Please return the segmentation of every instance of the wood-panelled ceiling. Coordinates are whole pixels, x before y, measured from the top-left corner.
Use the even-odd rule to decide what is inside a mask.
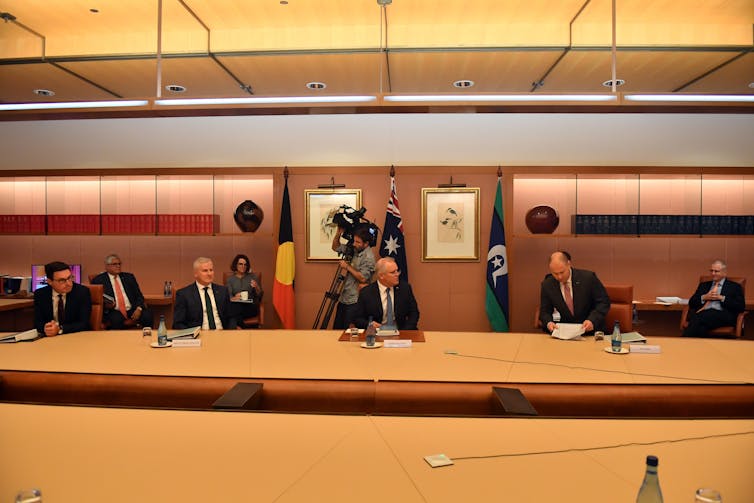
[[[0,83],[0,103],[125,99],[232,97],[328,95],[377,95],[411,93],[582,93],[611,92],[601,84],[612,77],[612,0],[382,0],[386,7],[373,0],[162,0],[161,63],[157,64],[159,0],[0,0]],[[754,94],[754,0],[620,0],[616,1],[617,77],[626,81],[619,92],[644,93],[675,93]],[[463,79],[474,81],[475,86],[459,91],[451,83]],[[313,81],[326,83],[326,89],[311,91],[305,84]],[[170,83],[186,87],[180,95],[165,89]],[[34,89],[52,90],[54,97],[39,97]]]

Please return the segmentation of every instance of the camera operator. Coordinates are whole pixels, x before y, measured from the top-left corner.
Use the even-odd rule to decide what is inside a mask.
[[[352,242],[341,244],[341,237],[346,230],[340,225],[332,241],[332,249],[344,257],[339,264],[345,277],[343,289],[340,296],[333,325],[333,329],[345,329],[353,322],[360,289],[370,282],[375,269],[375,259],[370,244],[372,236],[368,225],[359,225],[353,231]]]

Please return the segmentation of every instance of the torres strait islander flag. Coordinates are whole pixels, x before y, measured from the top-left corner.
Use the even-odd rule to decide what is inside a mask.
[[[406,259],[405,244],[401,214],[399,208],[395,180],[394,176],[391,176],[391,191],[388,203],[382,238],[379,251],[380,256],[385,257],[392,257],[396,262],[401,273],[401,279],[408,281],[408,271]]]
[[[295,301],[294,294],[295,260],[294,246],[292,234],[292,225],[290,201],[286,175],[281,212],[278,243],[279,243],[276,260],[275,277],[273,288],[273,305],[275,310],[282,322],[284,329],[295,329]]]
[[[496,193],[492,217],[487,262],[486,285],[486,312],[493,330],[497,332],[509,332],[509,327],[507,319],[509,306],[508,301],[508,266],[505,239],[502,200],[501,180],[498,176]]]

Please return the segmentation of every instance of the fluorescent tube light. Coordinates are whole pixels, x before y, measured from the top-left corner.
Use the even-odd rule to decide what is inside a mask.
[[[400,102],[487,102],[491,101],[500,102],[543,101],[586,101],[593,102],[616,101],[618,96],[610,94],[558,95],[530,94],[514,94],[510,95],[392,95],[383,97],[385,101]]]
[[[94,108],[108,108],[133,107],[144,106],[148,104],[148,100],[132,100],[130,101],[105,101],[83,102],[57,102],[35,103],[0,104],[0,111],[21,110],[63,109]]]
[[[155,100],[155,105],[166,106],[199,105],[251,104],[283,104],[306,103],[349,103],[368,102],[376,100],[376,96],[323,96],[313,97],[295,96],[293,97],[256,97],[234,98],[207,98],[185,99],[175,99]]]
[[[648,101],[655,102],[659,101],[682,102],[754,102],[754,95],[701,95],[679,94],[651,94],[643,95],[638,94],[634,95],[625,95],[624,98],[630,101]]]

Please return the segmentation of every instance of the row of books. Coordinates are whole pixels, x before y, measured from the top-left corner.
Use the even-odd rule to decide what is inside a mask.
[[[606,215],[588,215],[580,214],[574,216],[572,224],[575,234],[600,234],[633,235],[651,234],[686,235],[754,235],[754,215]]]
[[[174,214],[160,215],[144,214],[122,215],[72,215],[0,215],[0,234],[177,234],[216,234],[219,230],[219,215],[205,214]]]

